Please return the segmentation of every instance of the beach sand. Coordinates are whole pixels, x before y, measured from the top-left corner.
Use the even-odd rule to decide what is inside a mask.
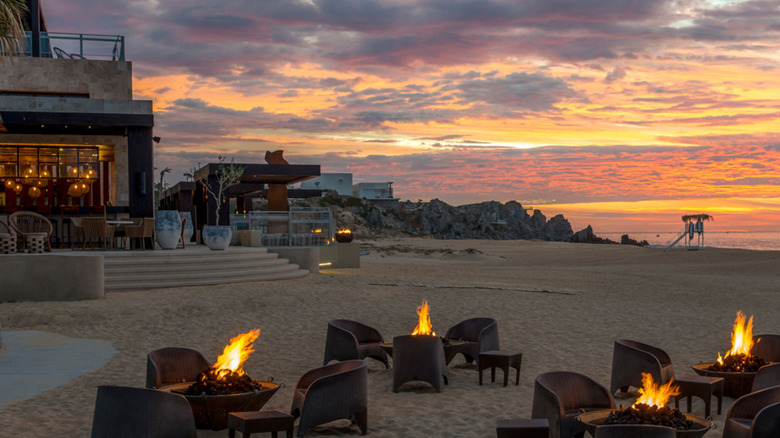
[[[502,349],[523,351],[520,385],[503,387],[500,370],[495,384],[478,385],[478,373],[459,356],[449,365],[450,383],[439,395],[425,384],[412,384],[393,394],[392,371],[369,359],[369,435],[376,437],[494,437],[497,419],[531,417],[534,376],[546,371],[567,370],[584,373],[609,387],[613,340],[626,337],[663,348],[671,355],[678,377],[695,375],[688,365],[712,360],[730,347],[730,332],[738,309],[754,317],[754,333],[780,333],[780,252],[710,249],[691,251],[618,246],[522,241],[443,241],[418,237],[360,242],[371,254],[361,258],[361,268],[326,271],[297,280],[108,293],[105,299],[78,302],[0,303],[0,320],[4,331],[39,330],[75,337],[110,340],[118,352],[107,365],[62,386],[0,407],[0,436],[89,436],[96,390],[99,385],[144,386],[147,353],[160,347],[177,346],[195,348],[213,362],[231,337],[258,327],[262,332],[244,369],[257,381],[270,377],[284,385],[264,408],[289,412],[293,388],[300,374],[321,365],[328,319],[345,318],[360,321],[377,328],[387,340],[411,332],[417,321],[416,306],[428,299],[433,327],[440,335],[457,322],[471,317],[488,316],[497,319]],[[359,429],[344,419],[312,430],[307,436],[359,436]],[[725,397],[722,414],[717,415],[713,398],[713,415],[717,428],[704,436],[721,437],[724,418],[733,400]],[[618,404],[632,404],[636,389],[628,395],[615,397]],[[200,437],[225,437],[224,431],[199,431]],[[692,415],[703,416],[703,403],[695,398]]]

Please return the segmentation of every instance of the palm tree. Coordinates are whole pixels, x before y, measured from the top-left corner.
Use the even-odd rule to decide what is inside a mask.
[[[0,0],[0,56],[11,56],[22,52],[24,48],[25,36],[22,20],[23,14],[28,10],[24,0]]]

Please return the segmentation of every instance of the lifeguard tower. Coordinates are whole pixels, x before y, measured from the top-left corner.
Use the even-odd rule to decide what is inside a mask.
[[[682,220],[684,223],[684,229],[682,234],[671,244],[667,247],[665,251],[669,251],[673,247],[684,238],[686,250],[696,250],[703,248],[704,240],[704,229],[703,222],[711,220],[714,220],[714,217],[708,214],[694,214],[692,215],[683,215]]]

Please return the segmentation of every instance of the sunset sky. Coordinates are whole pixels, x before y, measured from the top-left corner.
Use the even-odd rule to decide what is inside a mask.
[[[708,213],[716,217],[709,229],[727,231],[754,230],[780,231],[780,1],[550,0],[136,0],[112,2],[101,0],[42,0],[49,31],[125,35],[127,59],[133,63],[135,98],[154,100],[157,168],[173,167],[172,183],[197,163],[213,162],[221,154],[242,162],[263,162],[264,151],[282,149],[293,164],[321,164],[323,173],[352,172],[356,182],[394,181],[395,194],[403,200],[438,199],[456,205],[492,200],[516,200],[551,216],[563,212],[576,231],[591,224],[597,232],[678,231],[682,214]]]

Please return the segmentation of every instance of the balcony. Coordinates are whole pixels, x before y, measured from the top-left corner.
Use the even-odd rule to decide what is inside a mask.
[[[125,41],[123,35],[108,35],[42,32],[40,45],[41,51],[41,57],[48,58],[56,57],[60,58],[121,61],[125,61]],[[24,56],[32,57],[32,42],[31,32],[27,30]]]

